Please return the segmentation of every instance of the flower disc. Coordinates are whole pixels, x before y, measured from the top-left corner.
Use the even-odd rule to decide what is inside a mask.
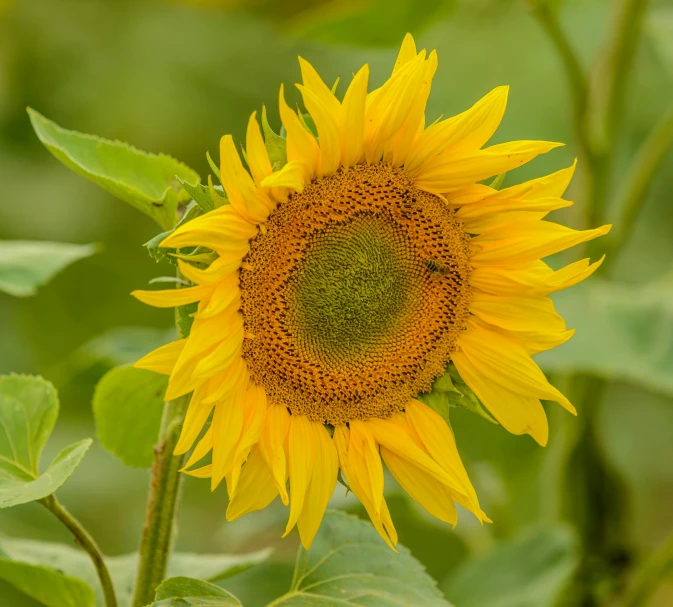
[[[339,424],[348,420],[387,417],[402,409],[409,399],[429,388],[433,379],[443,371],[467,318],[469,298],[468,279],[468,238],[452,210],[437,196],[417,189],[403,171],[386,164],[355,166],[311,183],[300,193],[295,193],[270,216],[265,230],[252,240],[245,271],[241,275],[242,311],[249,338],[245,340],[243,354],[255,382],[264,386],[270,398],[315,421]]]

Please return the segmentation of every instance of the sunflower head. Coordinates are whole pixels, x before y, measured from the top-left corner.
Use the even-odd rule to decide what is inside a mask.
[[[390,78],[379,88],[368,92],[368,65],[355,74],[342,97],[328,88],[310,64],[300,58],[303,83],[297,85],[316,132],[309,129],[305,115],[287,106],[281,86],[280,113],[286,133],[284,154],[269,154],[270,138],[279,143],[265,122],[266,142],[254,113],[248,123],[244,166],[231,136],[221,138],[220,173],[227,204],[179,226],[161,243],[165,248],[205,247],[217,257],[205,267],[178,260],[182,274],[194,285],[185,289],[133,293],[145,303],[166,307],[198,303],[190,336],[157,349],[135,365],[170,375],[167,400],[192,393],[176,455],[193,449],[185,467],[186,473],[211,479],[213,489],[224,479],[230,496],[227,519],[263,508],[278,496],[290,508],[286,534],[297,524],[303,545],[310,546],[334,489],[339,469],[385,541],[393,547],[398,539],[384,498],[383,462],[402,487],[432,515],[455,525],[457,503],[487,521],[457,451],[453,434],[444,419],[417,399],[452,362],[461,377],[504,428],[546,444],[548,427],[540,399],[555,400],[572,412],[574,407],[546,379],[530,356],[565,342],[571,335],[548,295],[585,279],[602,263],[582,260],[554,272],[541,258],[606,233],[610,226],[579,232],[545,220],[546,213],[572,204],[562,198],[575,166],[502,190],[480,183],[523,164],[560,144],[538,141],[518,141],[485,147],[503,117],[508,89],[500,86],[462,114],[426,125],[425,107],[437,65],[436,53],[418,52],[409,34],[403,43]],[[211,462],[193,469],[206,456]]]

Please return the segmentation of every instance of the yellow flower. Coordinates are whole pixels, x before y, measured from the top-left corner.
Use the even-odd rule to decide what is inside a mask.
[[[436,53],[417,52],[412,36],[406,35],[389,81],[369,93],[367,64],[353,78],[341,102],[307,61],[300,59],[303,84],[297,85],[317,131],[317,138],[280,93],[280,115],[286,131],[287,164],[274,172],[255,114],[249,120],[245,149],[246,171],[231,136],[221,138],[221,178],[229,203],[180,226],[161,243],[166,248],[207,247],[219,255],[205,270],[179,259],[181,271],[195,286],[179,290],[134,292],[140,300],[162,308],[199,302],[190,336],[162,347],[137,362],[136,366],[170,375],[166,400],[193,393],[176,453],[184,454],[196,444],[185,467],[190,475],[210,478],[213,490],[225,478],[229,495],[228,520],[265,507],[277,496],[290,508],[286,534],[297,524],[303,546],[311,546],[340,471],[385,541],[392,547],[398,539],[383,495],[383,462],[404,489],[432,515],[454,525],[457,519],[455,502],[487,521],[459,456],[451,429],[437,413],[417,400],[452,361],[465,382],[504,427],[515,434],[527,433],[544,446],[549,429],[540,399],[553,400],[574,413],[573,405],[548,382],[530,355],[561,345],[572,335],[547,295],[582,281],[601,264],[586,259],[555,271],[539,259],[607,233],[609,226],[579,232],[544,220],[546,213],[572,204],[561,198],[575,167],[499,191],[478,182],[515,168],[560,145],[541,141],[518,141],[485,147],[503,117],[508,87],[498,87],[464,113],[425,126],[425,107],[437,65]],[[211,463],[196,469],[191,467],[210,454]]]

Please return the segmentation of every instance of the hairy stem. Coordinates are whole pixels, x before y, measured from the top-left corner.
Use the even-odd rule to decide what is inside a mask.
[[[106,607],[117,607],[117,601],[113,584],[102,553],[94,540],[88,532],[81,524],[57,499],[53,494],[39,501],[39,503],[49,510],[71,533],[75,539],[76,543],[80,545],[89,555],[95,567],[103,592]]]
[[[174,456],[173,452],[179,438],[181,426],[190,397],[182,397],[166,404],[163,414],[158,444],[154,448],[155,457],[151,471],[151,479],[144,526],[139,553],[139,560],[132,607],[142,607],[153,602],[156,588],[164,579],[172,544],[174,521],[177,510],[181,481],[180,469],[184,460],[183,456]]]
[[[621,607],[640,607],[646,604],[649,598],[656,589],[659,584],[673,566],[673,533],[665,541],[662,546],[647,559],[642,564],[637,571],[631,583],[625,592],[621,603]]]

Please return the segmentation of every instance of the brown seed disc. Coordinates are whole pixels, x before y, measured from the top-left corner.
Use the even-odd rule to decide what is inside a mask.
[[[250,338],[245,340],[243,352],[253,380],[265,387],[270,400],[287,405],[293,414],[305,414],[312,420],[337,424],[353,419],[383,418],[401,410],[409,399],[430,388],[433,380],[443,372],[467,319],[469,299],[468,237],[452,210],[438,197],[420,190],[402,170],[381,164],[355,166],[309,184],[302,193],[295,193],[270,216],[264,230],[252,240],[246,268],[241,271],[242,311]]]

